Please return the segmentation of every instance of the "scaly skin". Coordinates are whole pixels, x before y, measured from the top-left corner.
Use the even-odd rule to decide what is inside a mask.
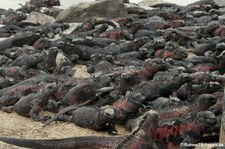
[[[108,26],[105,24],[104,24],[100,26],[100,28],[95,29],[95,28],[91,30],[87,31],[74,34],[71,34],[66,37],[66,39],[71,40],[74,44],[73,39],[76,38],[84,38],[88,36],[92,36],[96,37],[101,33],[108,29]],[[83,45],[85,43],[84,41]]]
[[[0,90],[0,107],[3,106],[9,106],[15,104],[20,98],[29,94],[37,92],[40,89],[41,85],[40,83],[43,82],[64,82],[69,80],[70,78],[63,75],[45,74],[41,75],[35,76],[20,82],[14,85]]]
[[[128,59],[119,59],[113,62],[115,64],[119,66],[131,66],[138,67],[142,66],[143,62],[143,61],[139,59],[135,59],[129,58],[131,59],[126,58]]]
[[[187,57],[187,53],[184,52],[186,51],[182,51],[178,49],[174,49],[173,51],[161,50],[157,50],[154,55],[155,58],[160,58],[164,59],[168,58],[172,58],[176,60],[181,60]]]
[[[65,80],[64,81],[60,79],[61,80],[60,82],[62,83],[59,87],[55,96],[57,100],[55,101],[59,101],[62,100],[63,97],[67,94],[69,90],[79,84],[84,84],[93,83],[93,79],[89,78],[84,78],[74,77],[70,78],[72,77],[65,77]]]
[[[91,55],[93,54],[97,54],[101,53],[103,49],[99,47],[95,48],[93,48],[89,46],[81,44],[75,44],[67,42],[60,42],[62,43],[58,43],[56,46],[60,49],[67,55],[69,56],[69,59],[73,60],[71,61],[76,61],[78,59],[83,60],[87,61],[85,60],[90,60]],[[74,57],[73,59],[73,55],[75,57],[76,55],[76,60]],[[72,50],[75,49],[77,50]]]
[[[17,66],[10,66],[6,67],[0,67],[0,76],[3,76],[9,80],[12,86],[13,85],[19,83],[19,82],[24,81],[25,77],[20,73],[21,67]],[[34,77],[32,76],[36,76],[42,73],[41,72],[41,71],[34,69],[31,68],[31,69],[26,70],[26,74],[29,74],[27,75]]]
[[[148,38],[147,37],[143,37],[141,38],[135,39],[135,40],[124,43],[121,43],[119,44],[106,46],[102,52],[102,53],[112,55],[117,55],[123,53],[134,51],[138,51],[138,49],[146,43],[148,42]]]
[[[198,83],[205,82],[216,81],[215,75],[214,77],[211,73],[207,72],[193,72],[195,73],[191,73],[190,75],[194,80],[193,81]]]
[[[212,34],[215,36],[221,36],[221,37],[225,35],[225,27],[223,26],[219,26],[218,28],[214,30]]]
[[[102,48],[103,48],[109,45],[110,44],[114,43],[116,44],[120,43],[118,41],[104,37],[100,38],[101,37],[96,37],[91,39],[87,38],[83,38],[79,40],[72,40],[72,43],[77,44],[83,44],[91,47],[98,46]]]
[[[174,105],[162,108],[159,108],[155,109],[158,113],[158,118],[160,122],[163,121],[165,121],[169,119],[173,119],[177,118],[178,119],[187,113],[193,112],[198,113],[198,112],[207,110],[213,105],[217,102],[217,98],[212,94],[202,94],[198,96],[194,96],[187,102],[182,102],[178,105]],[[130,131],[134,124],[135,119],[128,119],[130,120],[126,121],[125,128],[129,131]],[[215,108],[211,109],[214,110]]]
[[[115,112],[115,113],[113,117],[117,123],[123,123],[128,119],[129,115],[136,114],[141,105],[144,99],[144,97],[140,94],[133,94],[123,99],[120,99],[113,103],[112,108]],[[45,123],[43,126],[44,127],[56,120],[62,115],[68,112],[68,111],[75,110],[75,112],[76,114],[76,111],[79,107],[84,106],[94,101],[96,99],[94,98],[93,98],[77,105],[72,105],[63,109],[59,112],[53,117],[47,121]],[[84,118],[87,119],[91,119],[87,117],[93,117],[93,113],[95,111],[98,113],[99,113],[96,108],[93,112],[89,112],[86,113],[85,109],[84,111],[85,115],[80,116],[80,118],[78,115],[78,119]],[[75,122],[78,123],[76,119],[72,120],[70,117],[69,119],[65,121]],[[74,115],[73,117],[77,115],[75,114],[72,115]],[[90,108],[86,108],[87,110]],[[95,114],[95,115],[99,115],[99,114]],[[92,113],[91,115],[89,114]],[[89,122],[84,122],[87,123]]]
[[[134,94],[132,94],[124,99],[120,99],[113,103],[112,107],[115,109],[115,119],[117,123],[124,123],[129,117],[130,116],[138,112],[138,110],[140,107],[142,103],[145,98],[145,97],[140,94],[140,93]]]
[[[4,15],[6,17],[3,19],[1,19],[1,22],[5,25],[13,25],[11,24],[15,25],[19,25],[21,21],[26,19],[27,17],[27,15],[25,13],[21,12],[15,11],[12,9],[6,9],[8,10],[4,10],[3,12],[1,11],[0,13]]]
[[[43,119],[38,115],[42,108],[47,105],[48,100],[52,98],[53,95],[56,91],[57,90],[56,83],[49,83],[44,86],[44,88],[41,88],[39,92],[31,94],[30,94],[19,99],[19,100],[14,106],[4,107],[3,107],[0,109],[6,112],[11,112],[15,111],[18,114],[24,116],[29,116],[35,121],[40,121]]]
[[[119,54],[115,56],[115,60],[113,61],[117,61],[125,59],[136,59],[143,60],[147,51],[133,51],[131,52],[130,52]]]
[[[186,13],[197,10],[199,11],[204,10],[208,7],[206,6],[210,6],[214,8],[218,8],[220,6],[216,5],[217,4],[213,1],[209,0],[202,0],[195,2],[188,5],[182,9],[182,12],[186,14]]]
[[[158,148],[152,139],[158,123],[157,117],[157,113],[154,111],[149,111],[144,114],[144,115],[140,117],[138,123],[137,121],[137,126],[130,135],[126,136],[116,137],[98,137],[94,136],[84,137],[78,137],[59,139],[42,140],[26,139],[18,139],[12,138],[0,137],[0,141],[1,141],[23,147],[33,148],[40,149],[47,149],[45,148],[54,149],[64,149],[85,148],[104,148],[119,149],[123,148],[136,149],[143,149],[144,147],[149,148],[158,149]]]
[[[131,39],[132,35],[129,31],[129,30],[114,29],[113,29],[106,31],[99,35],[101,37],[106,37],[110,39],[116,40],[118,41],[122,39]]]
[[[154,75],[153,80],[164,80],[162,79],[167,80],[171,80],[175,79],[180,76],[180,74],[185,72],[185,71],[182,67],[181,69],[179,68],[174,67],[170,68],[165,71],[159,71]]]
[[[21,67],[20,71],[21,75],[28,77],[30,77],[26,72],[27,69],[32,68],[36,68],[36,67],[40,62],[44,61],[45,57],[45,55],[40,53],[35,53],[37,54],[30,55],[27,60],[25,64]]]
[[[48,48],[56,46],[56,42],[51,40],[47,38],[41,38],[37,40],[32,46],[37,50],[48,49]]]
[[[115,128],[114,123],[115,111],[113,108],[109,106],[98,108],[91,106],[82,106],[84,107],[80,107],[73,111],[72,116],[68,116],[64,115],[61,117],[60,116],[60,120],[67,121],[75,124],[78,126],[85,127],[83,128],[88,128],[99,131],[99,130],[103,130],[105,129],[109,131],[109,133],[113,133]]]
[[[37,91],[40,87],[40,85],[36,84],[37,85],[33,84],[26,84],[28,85],[13,86],[0,90],[0,107],[3,106],[9,106],[15,104],[20,98],[29,94]]]
[[[212,82],[210,81],[215,81],[215,77],[211,75],[213,74],[201,72],[197,72],[195,73],[191,73],[190,76],[194,79],[190,82],[188,82],[184,84],[172,94],[182,100],[185,100],[190,98],[191,94],[195,94],[197,95],[205,93],[212,93],[220,89],[221,87],[221,85],[217,82]],[[157,72],[153,78],[153,80],[160,79],[171,80],[175,79],[185,70],[179,69],[175,68],[177,69],[169,69],[166,71],[161,71]]]
[[[210,94],[202,94],[197,97],[193,97],[193,99],[187,103],[186,103],[182,105],[171,107],[162,110],[158,110],[159,116],[159,120],[163,120],[171,118],[179,117],[185,114],[185,113],[192,112],[198,112],[206,110],[211,106],[215,104],[217,101],[216,97],[214,95]]]
[[[137,128],[134,128],[132,133],[128,136],[120,143],[115,147],[112,148],[114,149],[141,149],[145,148],[154,149],[158,149],[158,148],[153,139],[155,130],[156,130],[158,123],[157,113],[156,112],[152,110],[153,111],[148,111],[144,114],[141,117]]]
[[[106,70],[106,72],[102,74],[102,76],[105,75],[112,76],[112,78],[116,78],[114,79],[116,83],[119,82],[119,86],[121,90],[126,90],[130,89],[139,83],[143,80],[149,80],[159,71],[163,71],[169,68],[171,66],[163,60],[161,59],[155,58],[153,59],[149,59],[144,62],[141,67],[135,67],[129,66],[112,68],[111,70]]]
[[[37,65],[38,68],[49,73],[53,73],[56,68],[56,58],[58,53],[58,49],[53,47],[52,49],[49,49],[49,53],[48,54],[47,59],[46,59],[39,63]]]
[[[91,82],[93,83],[79,84],[69,90],[65,96],[64,96],[60,102],[61,102],[62,106],[77,105],[88,100],[95,98],[96,94],[96,92],[94,92],[98,89],[97,86],[98,86],[97,83]]]
[[[20,139],[10,138],[0,137],[0,141],[7,142],[5,143],[13,144],[18,146],[31,148],[40,149],[47,149],[45,148],[52,149],[65,149],[84,148],[91,148],[95,149],[104,148],[110,148],[114,145],[119,143],[125,137],[102,137],[90,136],[87,136],[83,137],[78,137],[59,139],[55,139],[41,140],[35,139],[37,140],[31,139]]]
[[[17,32],[22,31],[22,28],[19,27],[15,25],[11,24],[12,25],[7,25],[0,27],[0,33],[1,33],[0,37],[9,37],[16,33]]]
[[[22,68],[19,71],[22,76],[29,76],[26,72],[27,69],[32,68],[36,68],[37,64],[45,59],[45,55],[41,53],[36,53],[34,54],[29,54],[31,55],[25,54],[20,56],[15,59],[10,65],[11,66],[19,66]]]
[[[155,132],[154,140],[160,147],[161,148],[174,149],[179,148],[183,148],[182,146],[178,146],[182,143],[190,143],[197,144],[205,131],[206,133],[208,129],[216,124],[216,117],[212,112],[208,111],[200,111],[202,112],[197,112],[187,113],[181,117],[177,118],[169,119],[162,121],[160,121],[159,125]]]
[[[170,41],[172,41],[178,43],[179,45],[186,46],[188,40],[189,41],[195,41],[199,39],[189,37],[187,34],[181,31],[175,30],[166,30],[163,36],[165,36],[165,40]]]
[[[84,32],[94,29],[96,25],[105,24],[109,25],[115,28],[119,27],[118,26],[116,23],[110,20],[106,19],[98,18],[94,17],[86,20],[78,27],[71,33],[69,34],[76,34],[82,32]]]
[[[208,93],[212,93],[221,89],[222,89],[222,87],[220,83],[218,82],[203,82],[199,84],[193,84],[195,83],[191,84],[192,95],[193,94],[199,94]]]
[[[205,52],[210,51],[208,50],[215,51],[216,49],[216,43],[203,43],[205,44],[200,44],[196,46],[192,52],[199,56],[204,56]]]
[[[188,62],[185,63],[189,64],[187,63],[195,65],[207,63],[214,64],[218,63],[217,62],[217,58],[209,56],[194,56],[196,57],[187,58],[184,60]]]
[[[31,33],[24,33],[20,36],[18,36],[6,39],[6,40],[0,42],[0,51],[4,51],[5,49],[17,46],[23,46],[25,44],[32,45],[39,37],[39,35]]]
[[[19,71],[21,68],[22,67],[16,66],[10,66],[6,67],[0,67],[0,75],[6,77],[10,78],[11,79],[13,84],[15,84],[19,82],[24,80],[24,76],[21,75]]]
[[[179,9],[183,7],[172,3],[162,2],[164,3],[155,4],[151,5],[151,7],[156,8],[157,8],[160,7],[158,8],[163,7],[170,7],[179,8]]]
[[[144,80],[148,80],[152,79],[155,74],[160,71],[163,71],[169,68],[170,66],[163,60],[156,58],[155,59],[147,60],[146,61],[143,66],[139,69],[127,71],[126,72],[121,74],[120,84],[120,88],[123,89],[130,89],[137,84]]]
[[[45,122],[43,126],[44,127],[48,125],[52,122],[56,120],[62,115],[70,111],[75,110],[80,107],[85,106],[89,104],[94,100],[96,99],[94,98],[95,99],[88,100],[75,106],[73,105],[70,106],[63,109],[56,114],[50,119]]]
[[[7,66],[9,66],[12,62],[14,60],[18,57],[24,55],[28,55],[36,53],[34,52],[36,51],[32,51],[27,48],[19,47],[14,47],[6,49],[4,51],[0,51],[1,55],[4,55],[8,57],[10,61],[7,63]]]
[[[138,92],[142,94],[146,99],[144,100],[148,101],[151,101],[159,97],[164,96],[166,97],[167,96],[171,95],[172,92],[176,90],[182,85],[187,82],[191,81],[191,77],[187,74],[183,73],[181,75],[176,78],[172,80],[153,80],[144,82],[144,81],[137,85],[133,88],[133,92]]]

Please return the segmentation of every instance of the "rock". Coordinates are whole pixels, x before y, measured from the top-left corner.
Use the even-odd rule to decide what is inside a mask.
[[[162,22],[166,23],[165,19],[161,18],[163,17],[155,16],[151,16],[153,17],[149,17],[148,20],[148,21],[153,22]]]
[[[55,18],[41,13],[35,12],[31,12],[26,19],[27,20],[22,21],[24,22],[28,22],[42,24],[50,23],[55,22]]]
[[[101,0],[103,1],[99,1],[90,3],[80,3],[76,5],[70,7],[61,12],[56,18],[56,21],[60,22],[62,21],[69,22],[73,22],[82,21],[88,18],[93,17],[101,17],[110,18],[122,16],[126,16],[127,14],[127,9],[125,5],[119,0],[112,0],[114,1],[108,0]]]
[[[91,3],[83,2],[82,3],[76,4],[64,10],[60,13],[59,14],[56,18],[56,21],[60,22],[61,21],[65,21],[63,20],[69,21],[71,17],[72,18],[79,17],[79,15],[81,15],[84,11],[86,9],[91,5]]]
[[[219,17],[219,21],[222,25],[223,24],[225,23],[225,13],[224,15],[220,15]]]
[[[225,8],[223,7],[221,8],[219,8],[218,11],[221,15],[218,16],[219,20],[220,23],[223,24],[225,23]]]
[[[225,6],[225,1],[223,0],[214,0],[214,1],[217,5],[224,6]]]
[[[105,17],[116,17],[123,16],[127,15],[127,11],[125,5],[119,0],[113,0],[115,1],[109,0],[104,0],[106,1],[102,1],[98,3],[94,4],[90,6],[86,13],[86,16],[90,16]]]
[[[87,67],[86,66],[77,64],[78,65],[75,65],[73,69],[75,69],[76,70],[74,74],[74,77],[89,78],[91,76],[87,71]]]
[[[81,25],[81,23],[70,23],[70,27],[67,29],[63,31],[63,34],[67,35],[73,32],[77,27]],[[62,37],[58,34],[54,36],[56,37],[53,39],[55,41],[60,39]]]
[[[155,4],[161,3],[165,2],[162,0],[143,0],[137,4],[142,7],[148,7]]]

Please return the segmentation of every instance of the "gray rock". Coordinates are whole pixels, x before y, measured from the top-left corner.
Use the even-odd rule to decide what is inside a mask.
[[[214,0],[214,1],[217,5],[224,6],[225,6],[225,0]]]
[[[220,24],[224,24],[225,22],[225,13],[224,15],[220,15],[219,18],[219,20]]]
[[[138,5],[142,7],[148,7],[155,4],[162,3],[165,1],[163,0],[143,0],[139,2]]]
[[[225,14],[225,8],[223,7],[221,8],[220,8],[217,10],[221,13]]]
[[[100,0],[102,1],[98,1],[90,3],[80,3],[76,5],[70,7],[61,12],[56,18],[56,21],[75,22],[79,21],[83,21],[85,19],[92,17],[97,17],[101,18],[102,17],[106,18],[110,18],[122,16],[126,16],[127,14],[127,9],[125,5],[120,1],[122,0]]]
[[[151,16],[153,17],[149,17],[148,20],[148,21],[153,22],[162,22],[166,23],[165,19],[161,18],[163,17],[155,16]]]
[[[218,11],[221,15],[218,16],[220,24],[224,24],[225,22],[225,8],[223,7],[221,8],[219,8]]]
[[[193,17],[197,17],[206,16],[208,13],[205,11],[193,11],[192,13]]]
[[[41,13],[35,12],[31,12],[26,19],[27,20],[22,21],[24,22],[28,22],[35,23],[43,24],[55,22],[55,18],[51,16],[46,15]]]

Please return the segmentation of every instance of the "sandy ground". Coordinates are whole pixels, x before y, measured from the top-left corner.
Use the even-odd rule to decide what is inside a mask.
[[[99,136],[108,136],[107,132],[98,132],[88,129],[82,128],[70,123],[62,122],[53,123],[45,127],[42,127],[43,124],[40,122],[34,122],[32,119],[20,116],[15,113],[8,114],[1,111],[0,112],[0,136],[10,137],[21,138],[25,138],[29,139],[34,138],[42,139],[53,138],[62,138],[78,136],[88,136],[92,135]],[[19,147],[0,142],[0,149],[26,149],[24,148],[19,148]],[[126,134],[126,132],[123,127],[119,126],[116,126],[116,127],[120,136]]]

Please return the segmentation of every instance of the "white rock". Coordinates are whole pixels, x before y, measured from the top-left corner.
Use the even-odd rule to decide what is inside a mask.
[[[26,19],[25,21],[24,19],[24,22],[28,22],[35,23],[43,24],[55,22],[55,18],[51,16],[46,15],[41,13],[35,12],[31,12]]]
[[[148,7],[152,5],[164,2],[163,0],[143,0],[139,2],[138,5],[142,7]]]

